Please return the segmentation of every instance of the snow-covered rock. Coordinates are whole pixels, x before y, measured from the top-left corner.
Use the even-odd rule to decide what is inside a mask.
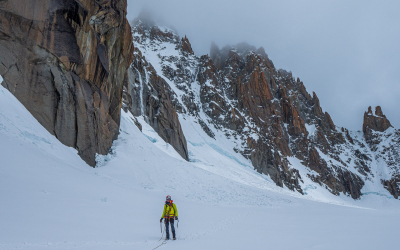
[[[198,57],[194,54],[187,37],[180,38],[174,30],[156,25],[153,21],[138,17],[132,24],[133,37],[135,48],[134,59],[130,69],[130,80],[125,87],[125,106],[134,116],[142,116],[167,143],[171,144],[184,159],[193,160],[190,139],[193,131],[187,128],[196,125],[196,132],[217,141],[226,141],[228,146],[222,150],[237,158],[243,157],[260,173],[266,174],[278,185],[304,194],[309,180],[337,195],[344,194],[358,200],[363,194],[374,192],[397,197],[396,175],[392,174],[389,179],[381,175],[391,166],[373,162],[382,152],[368,151],[367,146],[368,142],[358,134],[335,126],[328,112],[323,112],[317,94],[309,95],[302,81],[293,78],[291,73],[281,69],[277,71],[263,48],[258,49],[245,43],[234,46],[227,46],[220,50],[214,43],[211,48],[210,56],[206,55]]]

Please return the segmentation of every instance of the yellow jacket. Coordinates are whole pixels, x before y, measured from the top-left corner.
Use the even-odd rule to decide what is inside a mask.
[[[178,211],[175,204],[173,203],[171,204],[165,204],[164,207],[163,213],[161,218],[168,217],[173,218],[178,216]]]

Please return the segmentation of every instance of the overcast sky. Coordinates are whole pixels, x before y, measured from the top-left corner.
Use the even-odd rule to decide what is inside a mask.
[[[289,0],[285,1],[257,0],[142,0],[128,0],[128,20],[132,20],[144,9],[153,13],[156,20],[167,23],[175,27],[181,36],[187,35],[197,55],[208,54],[211,42],[214,41],[220,48],[228,44],[236,44],[244,41],[258,47],[262,46],[276,66],[292,72],[294,77],[302,79],[309,93],[315,91],[319,98],[322,108],[330,114],[335,124],[353,130],[362,130],[363,115],[369,106],[381,106],[384,113],[395,128],[400,128],[400,1],[336,0],[329,1],[319,0]]]

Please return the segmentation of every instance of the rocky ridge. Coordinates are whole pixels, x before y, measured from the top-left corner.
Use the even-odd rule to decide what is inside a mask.
[[[182,157],[188,160],[186,141],[179,120],[191,117],[202,127],[206,135],[214,138],[215,131],[223,131],[226,137],[235,144],[234,150],[249,159],[256,170],[269,176],[277,185],[306,194],[309,187],[304,184],[306,178],[324,187],[335,195],[344,194],[356,199],[369,192],[366,183],[377,183],[397,198],[399,189],[397,182],[400,160],[393,156],[398,150],[398,131],[390,128],[390,124],[378,107],[375,119],[364,121],[364,125],[371,134],[379,134],[376,145],[383,148],[389,148],[387,157],[381,157],[381,148],[374,148],[365,135],[335,126],[328,112],[323,112],[317,94],[310,95],[299,78],[294,79],[290,72],[276,69],[262,47],[258,49],[245,43],[219,49],[214,43],[211,47],[210,54],[199,57],[195,56],[187,37],[180,38],[174,30],[158,26],[153,22],[139,17],[132,24],[133,39],[136,49],[131,67],[129,81],[125,82],[124,107],[137,116],[142,115],[157,132],[180,153]],[[391,169],[389,174],[386,165],[392,158]],[[294,161],[300,161],[303,167],[297,168]],[[383,147],[389,140],[392,144]]]
[[[112,142],[118,136],[123,85],[127,70],[132,60],[133,46],[130,26],[126,19],[127,0],[104,0],[100,1],[80,0],[67,1],[51,0],[38,1],[6,0],[0,2],[0,73],[4,79],[3,86],[7,88],[51,134],[55,135],[63,144],[77,149],[79,154],[89,165],[96,166],[95,154],[107,154]]]

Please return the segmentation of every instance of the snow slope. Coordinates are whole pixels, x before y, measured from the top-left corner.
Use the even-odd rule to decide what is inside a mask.
[[[139,119],[143,127],[143,133],[135,126],[130,115],[123,112],[119,139],[115,141],[112,151],[108,156],[98,156],[98,168],[91,168],[82,161],[75,150],[63,145],[43,128],[8,91],[0,86],[0,195],[1,199],[0,214],[0,250],[19,249],[37,250],[42,249],[85,249],[92,250],[153,249],[162,244],[159,220],[166,194],[170,194],[178,207],[180,223],[177,229],[177,241],[169,241],[157,249],[371,249],[394,248],[397,244],[397,229],[400,222],[400,201],[379,196],[365,196],[359,202],[346,197],[336,197],[314,188],[315,195],[303,196],[278,187],[267,177],[256,173],[244,159],[230,153],[225,149],[224,140],[212,141],[195,133],[197,124],[188,121],[182,125],[186,131],[193,131],[187,138],[192,162],[186,162],[145,123]]]

